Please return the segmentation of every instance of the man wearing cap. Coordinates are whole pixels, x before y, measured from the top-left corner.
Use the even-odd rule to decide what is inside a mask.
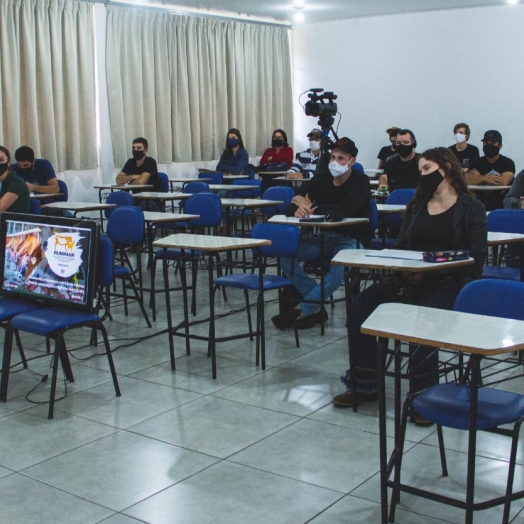
[[[415,189],[418,185],[420,174],[418,166],[418,162],[420,155],[416,154],[414,150],[417,144],[414,133],[408,129],[403,129],[398,131],[395,141],[395,150],[398,156],[388,158],[384,165],[384,172],[379,179],[379,190],[386,186],[390,192],[398,189],[409,188]]]
[[[320,156],[322,133],[320,129],[314,128],[307,136],[309,139],[309,148],[305,151],[297,153],[295,160],[286,175],[286,178],[291,179],[310,179],[315,173]]]
[[[467,184],[473,185],[510,186],[513,180],[515,172],[515,164],[511,159],[500,154],[500,150],[502,147],[502,137],[499,131],[495,130],[489,130],[485,132],[483,140],[483,156],[474,161],[466,176]],[[484,204],[488,211],[495,209],[503,208],[503,202],[505,191],[478,191],[477,196]]]
[[[474,161],[480,156],[478,148],[468,143],[470,136],[470,129],[468,125],[464,123],[459,123],[454,126],[453,132],[456,144],[448,147],[452,151],[459,161],[464,171],[468,171]]]
[[[345,137],[338,140],[333,147],[329,163],[326,168],[321,167],[306,188],[302,188],[299,194],[293,198],[286,210],[286,217],[306,218],[313,214],[318,215],[326,215],[327,219],[337,220],[353,217],[369,218],[371,193],[369,179],[364,173],[353,169],[358,151],[352,139]],[[294,317],[299,329],[309,328],[328,319],[328,314],[320,303],[321,295],[321,284],[306,274],[300,263],[306,262],[320,258],[320,234],[302,236],[295,258],[292,278],[300,309],[293,311],[291,308],[272,318],[275,327],[282,329],[292,326]],[[368,248],[371,240],[371,233],[368,223],[330,229],[324,231],[324,257],[331,259],[341,250],[357,248],[357,242]],[[324,297],[329,297],[343,284],[344,272],[343,267],[331,266],[324,278]],[[291,259],[285,258],[281,262],[283,273],[289,277],[291,273]]]
[[[381,148],[377,157],[379,159],[379,163],[377,169],[382,169],[386,161],[397,154],[395,150],[395,143],[398,133],[401,129],[395,126],[393,126],[385,131],[388,133],[391,144],[387,146]]]

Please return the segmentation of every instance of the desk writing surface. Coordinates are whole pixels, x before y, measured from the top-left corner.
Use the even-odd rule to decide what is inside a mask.
[[[142,192],[133,195],[133,198],[138,199],[164,200],[175,200],[186,199],[192,195],[188,193],[176,192],[171,193],[157,192]]]
[[[227,198],[221,198],[221,202],[222,206],[229,207],[242,207],[246,208],[275,206],[283,204],[283,201],[279,201],[258,199]]]
[[[246,249],[266,245],[271,245],[271,240],[260,239],[242,238],[218,236],[189,234],[181,233],[183,234],[175,234],[167,236],[154,242],[153,246],[159,248],[173,248],[212,251],[231,251],[241,249]]]
[[[294,217],[288,217],[284,215],[275,215],[268,220],[268,223],[276,224],[293,225],[301,227],[314,227],[327,229],[360,224],[369,222],[369,219],[365,218],[344,218],[340,221],[336,222],[300,222],[298,218]]]
[[[30,198],[33,199],[41,200],[49,198],[53,198],[61,196],[63,196],[63,193],[35,193],[31,192],[30,194]]]
[[[378,212],[387,214],[392,213],[400,213],[406,210],[406,205],[404,204],[376,204]]]
[[[160,222],[170,222],[187,221],[200,218],[200,215],[196,215],[179,213],[168,213],[158,212],[144,211],[144,218],[146,222],[153,222],[151,223]]]
[[[90,203],[88,202],[75,202],[70,201],[66,202],[56,202],[48,204],[42,206],[42,208],[47,209],[54,209],[74,211],[76,212],[83,211],[101,210],[113,208],[117,206],[114,204]]]
[[[181,177],[171,177],[173,178],[168,178],[169,182],[175,183],[179,183],[200,182],[205,182],[213,180],[211,179],[213,178],[208,178],[188,177],[187,178]]]
[[[468,185],[468,189],[472,191],[502,191],[511,189],[511,186],[507,186],[485,185]]]
[[[362,249],[349,249],[339,251],[331,261],[332,265],[348,267],[373,269],[397,271],[410,272],[426,272],[435,271],[445,268],[466,266],[474,264],[474,259],[472,258],[465,260],[437,263],[424,262],[420,252],[420,260],[393,258],[380,258],[376,256],[382,251]],[[399,256],[402,255],[403,250],[398,250]]]
[[[397,303],[387,303],[379,306],[362,325],[361,332],[365,334],[409,342],[413,342],[440,348],[485,355],[494,355],[524,349],[524,321],[500,318]]]
[[[490,232],[488,230],[487,239],[488,246],[499,245],[514,243],[524,242],[524,234],[514,233]]]
[[[284,170],[285,171],[273,171],[269,172],[261,171],[258,172],[258,175],[263,176],[281,176],[286,174],[288,172]]]
[[[249,178],[249,175],[239,175],[225,174],[224,172],[223,176],[223,180],[228,180],[245,179]]]
[[[244,185],[238,184],[240,185],[226,184],[209,184],[208,186],[210,191],[217,192],[223,190],[228,191],[232,191],[255,190],[260,188],[256,185]]]
[[[136,185],[130,184],[103,184],[101,185],[92,186],[96,189],[118,189],[126,191],[138,189],[147,189],[155,187],[150,184],[134,184]]]

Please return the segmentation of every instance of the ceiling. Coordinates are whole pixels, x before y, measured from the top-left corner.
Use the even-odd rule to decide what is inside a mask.
[[[296,24],[293,18],[297,11],[294,6],[301,3],[305,6],[299,11],[304,15],[303,23],[337,20],[343,18],[350,18],[422,11],[484,6],[503,5],[507,4],[509,0],[122,0],[128,3],[146,4],[151,3],[158,7],[180,8],[181,12],[185,8],[191,8],[191,12],[222,16],[230,16],[247,15],[254,19],[271,22],[290,23]]]

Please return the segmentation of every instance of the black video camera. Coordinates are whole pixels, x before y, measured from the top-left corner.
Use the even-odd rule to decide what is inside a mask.
[[[334,122],[334,118],[337,113],[337,105],[334,101],[338,97],[332,92],[324,92],[324,88],[312,88],[308,94],[309,101],[305,104],[304,109],[307,116],[319,117],[318,123],[322,129],[330,129]]]

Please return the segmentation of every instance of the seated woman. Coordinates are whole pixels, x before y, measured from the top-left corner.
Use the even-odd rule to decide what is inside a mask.
[[[419,159],[420,181],[414,197],[408,205],[397,243],[395,248],[419,251],[468,250],[475,261],[473,265],[415,275],[413,285],[413,302],[417,305],[441,309],[452,309],[457,295],[465,284],[481,276],[483,260],[487,247],[487,223],[485,207],[469,193],[461,167],[453,153],[449,149],[441,147],[427,150]],[[350,373],[355,373],[356,393],[354,398],[350,390],[334,397],[333,403],[342,407],[349,407],[359,402],[377,400],[377,341],[375,337],[364,335],[360,332],[361,326],[378,305],[387,302],[405,301],[405,291],[401,280],[393,281],[381,280],[358,294],[352,302],[351,317],[351,342],[350,347],[355,365],[355,370],[348,370],[341,380],[349,390],[351,386]],[[415,376],[410,382],[410,391],[417,391],[438,382],[438,352],[422,345],[410,358],[410,368]],[[416,416],[414,421],[423,424],[424,420]]]
[[[11,171],[10,164],[10,152],[4,147],[0,145],[0,181],[1,185],[0,194],[0,213],[7,211],[19,213],[29,213],[30,209],[30,195],[29,190],[24,180],[16,175]]]
[[[265,150],[260,161],[259,171],[263,171],[271,168],[271,164],[285,163],[286,165],[282,167],[281,171],[288,171],[291,167],[293,160],[293,149],[289,146],[286,133],[282,129],[278,129],[273,132],[271,147]]]
[[[247,152],[244,148],[241,134],[239,130],[235,128],[230,128],[227,134],[226,144],[224,151],[216,167],[216,171],[224,173],[229,173],[235,175],[240,175],[248,165],[249,161],[249,157]]]

